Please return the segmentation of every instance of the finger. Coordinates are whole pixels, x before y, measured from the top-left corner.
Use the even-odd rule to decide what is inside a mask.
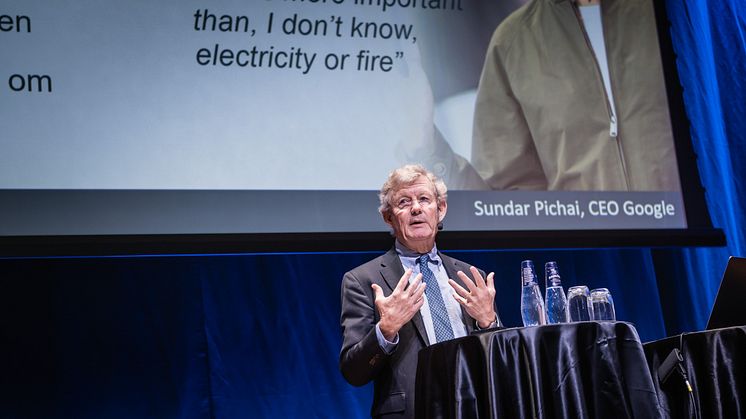
[[[490,272],[487,276],[487,287],[491,289],[494,289],[494,272]]]
[[[482,287],[486,286],[485,282],[481,274],[477,268],[471,265],[470,270],[475,279],[476,286],[478,287]]]
[[[401,292],[405,289],[407,284],[408,284],[410,276],[411,276],[412,270],[411,268],[407,268],[402,276],[395,289],[395,291]]]
[[[420,310],[424,303],[424,298],[420,297],[420,298],[416,300],[415,305],[414,303],[415,312]]]
[[[467,300],[464,298],[455,293],[453,294],[452,294],[456,300],[459,304],[465,307],[467,304]]]
[[[450,286],[453,288],[456,293],[460,295],[465,297],[469,295],[471,293],[465,289],[457,283],[451,279],[448,280]]]
[[[371,286],[374,292],[375,298],[374,300],[377,301],[380,299],[381,299],[385,298],[382,291],[381,287],[376,284],[372,284]]]
[[[472,292],[475,291],[476,287],[473,281],[466,274],[461,271],[458,271],[457,274],[459,277],[467,287],[471,293]]]
[[[416,289],[414,293],[412,294],[411,298],[416,301],[422,297],[424,293],[426,287],[426,283],[421,283]]]
[[[418,274],[415,278],[413,282],[411,283],[407,289],[409,293],[410,296],[414,294],[419,286],[422,280],[422,274]]]

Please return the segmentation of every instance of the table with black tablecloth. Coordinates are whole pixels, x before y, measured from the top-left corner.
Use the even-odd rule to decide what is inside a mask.
[[[675,370],[664,383],[654,380],[664,414],[668,417],[677,418],[746,418],[746,326],[741,326],[679,335],[644,344],[644,350],[651,370],[656,376],[659,367],[674,348],[680,349],[683,360],[682,365],[693,390],[691,396],[681,375]]]
[[[568,324],[487,331],[433,345],[420,352],[417,371],[416,414],[417,418],[539,418],[543,417],[588,418],[660,418],[660,408],[654,385],[637,332],[631,324],[622,322],[582,322]]]

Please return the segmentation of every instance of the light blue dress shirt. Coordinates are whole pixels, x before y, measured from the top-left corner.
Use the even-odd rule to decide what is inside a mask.
[[[453,296],[454,290],[448,283],[448,275],[438,254],[437,246],[434,246],[428,254],[430,260],[428,264],[436,279],[445,303],[449,319],[455,338],[466,336],[467,332],[461,307]],[[412,269],[412,274],[409,279],[410,284],[414,282],[415,277],[421,272],[416,261],[420,254],[413,252],[402,245],[397,240],[395,244],[396,251],[405,270]],[[436,342],[434,327],[428,301],[423,293],[424,303],[420,311],[429,341]],[[376,324],[376,333],[379,344],[385,353],[392,353],[399,341],[398,333],[392,342],[387,341]]]

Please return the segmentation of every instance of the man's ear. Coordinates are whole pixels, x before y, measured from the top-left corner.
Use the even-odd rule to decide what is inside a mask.
[[[383,219],[386,223],[392,227],[393,227],[393,223],[391,219],[392,216],[391,211],[388,211],[384,213],[383,212],[382,217]]]
[[[442,222],[447,212],[447,203],[446,201],[442,201],[438,206],[438,222]]]

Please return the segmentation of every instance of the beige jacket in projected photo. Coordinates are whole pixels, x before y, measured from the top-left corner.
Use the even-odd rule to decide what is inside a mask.
[[[600,7],[612,90],[617,117],[615,127],[600,69],[581,19],[578,6],[570,0],[534,0],[513,13],[499,25],[493,36],[487,52],[476,101],[472,155],[472,164],[492,189],[640,191],[679,191],[680,187],[652,2],[648,0],[602,0]]]

